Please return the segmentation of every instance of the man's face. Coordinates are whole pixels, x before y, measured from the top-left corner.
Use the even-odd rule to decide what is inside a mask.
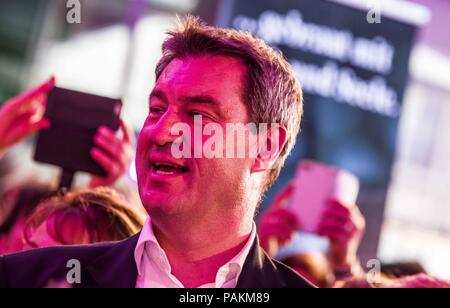
[[[202,215],[217,214],[240,203],[248,190],[252,159],[246,158],[203,158],[175,158],[172,154],[172,145],[178,136],[170,133],[175,123],[186,123],[192,131],[190,146],[193,154],[193,147],[202,147],[211,136],[194,137],[194,116],[201,115],[203,126],[209,123],[218,123],[225,132],[226,123],[248,123],[250,118],[246,105],[242,100],[242,96],[246,73],[246,67],[238,60],[230,57],[214,56],[200,56],[173,60],[165,69],[159,78],[150,96],[150,112],[139,137],[136,162],[139,191],[144,206],[150,215],[173,215],[190,213],[201,219]],[[224,141],[224,152],[227,145]]]

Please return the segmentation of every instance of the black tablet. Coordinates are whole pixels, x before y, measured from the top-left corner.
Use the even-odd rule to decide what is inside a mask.
[[[121,100],[109,98],[55,87],[49,94],[46,106],[45,117],[50,120],[51,128],[40,131],[38,135],[34,157],[35,161],[55,165],[60,167],[67,172],[83,171],[94,175],[105,176],[107,172],[91,158],[90,152],[94,145],[93,138],[101,125],[105,125],[115,131],[119,128],[119,121],[122,104]]]

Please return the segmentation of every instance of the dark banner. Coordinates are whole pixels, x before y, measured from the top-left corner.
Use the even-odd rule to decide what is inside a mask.
[[[361,179],[361,189],[358,200],[358,204],[367,220],[367,234],[361,250],[362,260],[375,257],[395,150],[397,129],[408,72],[408,63],[416,27],[383,17],[380,23],[368,23],[367,12],[329,1],[317,0],[286,0],[280,1],[266,0],[242,1],[222,1],[218,18],[220,24],[251,32],[282,52],[292,65],[304,91],[305,109],[302,130],[293,153],[288,159],[279,180],[269,192],[263,206],[270,204],[274,194],[294,176],[297,162],[301,159],[307,158],[338,166],[351,171]]]

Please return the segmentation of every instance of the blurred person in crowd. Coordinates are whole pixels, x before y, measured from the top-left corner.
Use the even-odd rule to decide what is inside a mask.
[[[52,78],[40,86],[39,86],[7,101],[0,107],[0,158],[3,157],[9,147],[25,139],[39,130],[44,128],[48,128],[50,124],[48,120],[43,117],[45,110],[45,105],[48,92],[54,87],[55,80]]]
[[[0,255],[3,255],[22,251],[24,247],[23,235],[25,223],[29,216],[33,213],[40,201],[54,194],[54,190],[49,186],[36,183],[27,183],[27,185],[23,187],[18,187],[10,189],[0,197]]]
[[[313,287],[310,283],[291,269],[266,255],[259,245],[253,220],[254,214],[264,192],[277,179],[286,157],[294,145],[300,125],[303,101],[301,89],[289,64],[280,54],[265,43],[249,34],[230,29],[220,29],[205,25],[196,18],[188,16],[163,44],[163,55],[156,68],[156,83],[149,100],[149,113],[139,138],[136,160],[139,192],[143,204],[150,216],[139,234],[127,240],[113,244],[76,247],[71,246],[34,250],[18,255],[0,257],[0,287],[41,287],[56,277],[65,277],[67,259],[81,259],[81,287],[239,287]],[[205,122],[225,128],[226,124],[273,123],[265,134],[257,134],[266,144],[275,145],[269,150],[262,146],[256,147],[256,156],[240,158],[175,157],[171,149],[190,136],[171,132],[175,124],[180,123],[192,130],[198,126],[194,120],[200,114]],[[204,145],[210,138],[204,135],[190,143],[183,143],[184,150]],[[237,145],[224,142],[223,153],[236,153]]]
[[[48,186],[36,184],[23,188],[11,190],[2,197],[1,209],[3,216],[8,218],[1,222],[0,233],[0,255],[16,253],[27,249],[57,245],[85,244],[98,242],[123,240],[137,233],[143,224],[139,215],[134,212],[121,195],[110,189],[104,187],[88,190],[61,192],[56,192]]]
[[[51,123],[43,117],[45,109],[46,99],[49,92],[55,85],[55,79],[51,78],[43,84],[7,101],[0,109],[0,161],[5,168],[9,165],[4,155],[10,147],[32,135],[41,129],[47,128]],[[13,187],[2,192],[0,200],[0,254],[7,254],[21,251],[23,247],[22,235],[24,223],[42,198],[56,192],[50,185],[31,183],[23,183],[18,187]],[[133,138],[130,128],[121,119],[120,124],[123,137],[119,137],[107,127],[100,127],[94,138],[96,146],[91,153],[94,160],[106,170],[106,177],[90,176],[89,187],[94,188],[100,186],[112,185],[127,171],[133,156]],[[2,188],[8,183],[2,183]],[[12,172],[8,168],[5,172]]]
[[[9,100],[2,105],[0,109],[0,160],[10,147],[24,140],[42,129],[48,128],[51,124],[44,116],[46,102],[48,94],[55,85],[55,78],[53,77],[44,83]],[[121,119],[120,124],[122,136],[118,137],[112,130],[105,126],[101,126],[98,131],[93,140],[96,145],[91,152],[92,157],[107,173],[106,177],[92,176],[89,185],[90,187],[105,186],[113,185],[128,169],[133,158],[133,137],[130,127]]]
[[[143,222],[138,214],[133,211],[122,196],[112,189],[99,187],[95,189],[68,192],[56,195],[43,200],[27,221],[24,228],[24,238],[27,248],[38,248],[63,245],[76,245],[124,240],[136,234],[142,228]]]
[[[401,277],[414,275],[421,274],[426,274],[426,271],[424,267],[418,262],[396,262],[394,263],[386,263],[381,265],[381,272],[385,273],[387,276],[392,277],[401,278]]]
[[[337,280],[358,276],[364,273],[357,255],[357,251],[365,231],[365,219],[356,205],[344,205],[335,200],[330,200],[323,211],[318,228],[317,235],[327,238],[331,241],[328,256],[315,252],[300,251],[301,239],[293,242],[293,246],[290,250],[291,255],[284,253],[282,261],[306,277],[312,282],[321,287],[330,287]],[[287,208],[289,201],[294,189],[293,184],[289,183],[275,198],[270,208],[262,214],[259,226],[259,233],[262,245],[270,255],[275,257],[283,247],[291,242],[296,231],[301,229],[301,221],[297,221],[297,216]],[[307,220],[308,216],[302,219]]]
[[[280,258],[280,254],[274,257],[293,269],[311,282],[311,283],[320,288],[326,288],[334,284],[334,277],[329,262],[328,258],[322,253],[314,251],[297,251],[295,252]]]
[[[450,288],[450,282],[427,275],[421,265],[416,263],[393,264],[382,267],[377,279],[372,277],[370,272],[366,274],[362,267],[357,255],[358,248],[364,234],[365,226],[365,219],[356,205],[344,205],[334,200],[330,200],[322,215],[317,234],[330,240],[330,248],[328,254],[307,250],[305,241],[307,237],[298,237],[295,232],[301,228],[301,222],[297,221],[297,217],[287,207],[294,189],[291,182],[276,196],[270,208],[262,214],[259,226],[259,233],[261,240],[261,245],[273,256],[300,273],[318,287],[325,288],[333,287],[339,288]]]

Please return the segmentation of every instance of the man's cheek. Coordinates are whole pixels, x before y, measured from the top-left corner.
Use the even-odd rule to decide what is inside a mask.
[[[143,183],[143,181],[146,175],[149,171],[146,167],[149,164],[143,159],[145,158],[141,155],[141,152],[137,152],[136,156],[135,167],[136,171],[136,175],[138,182],[139,183]]]
[[[136,149],[136,167],[143,167],[144,164],[146,159],[146,155],[148,155],[149,150],[147,147],[148,143],[149,145],[149,140],[146,133],[143,130],[139,136]]]

